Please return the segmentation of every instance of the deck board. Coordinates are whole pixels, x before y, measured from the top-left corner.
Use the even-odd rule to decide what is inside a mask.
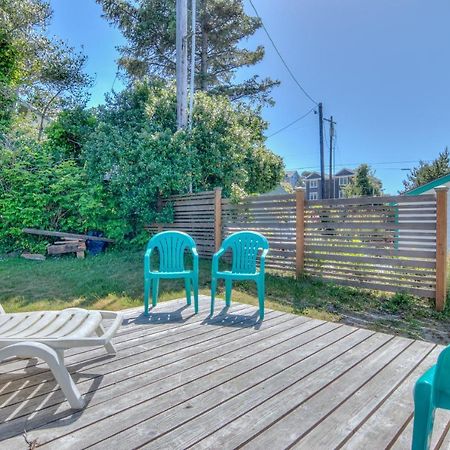
[[[150,319],[143,319],[140,309],[126,310],[124,324],[114,341],[118,352],[116,357],[105,356],[103,349],[73,349],[66,352],[66,363],[87,403],[83,411],[71,411],[47,367],[37,360],[12,360],[0,364],[0,449],[25,448],[24,428],[30,441],[36,438],[41,448],[67,449],[74,448],[147,448],[151,449],[182,448],[298,448],[302,449],[345,448],[409,448],[412,429],[412,388],[417,377],[434,363],[442,347],[432,344],[269,310],[263,323],[259,322],[256,307],[234,303],[228,310],[220,300],[216,305],[217,316],[209,318],[208,298],[201,296],[198,316],[182,300],[160,303],[152,312]],[[441,410],[437,416],[431,448],[446,448],[450,442],[450,414]]]

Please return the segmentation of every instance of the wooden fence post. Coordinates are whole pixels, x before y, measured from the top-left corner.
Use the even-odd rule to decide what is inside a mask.
[[[445,306],[447,291],[447,200],[448,186],[440,186],[435,188],[436,196],[436,304],[435,306],[437,311],[443,311]]]
[[[298,187],[295,189],[296,197],[296,276],[299,277],[303,273],[304,269],[304,232],[305,224],[304,220],[305,198],[305,189],[302,187]]]
[[[214,198],[214,236],[215,252],[219,251],[222,241],[222,188],[217,186],[214,190],[215,195]]]

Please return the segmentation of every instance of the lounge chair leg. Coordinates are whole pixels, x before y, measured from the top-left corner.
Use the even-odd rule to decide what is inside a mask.
[[[65,395],[70,405],[74,409],[80,409],[84,407],[85,403],[65,366],[63,365],[57,351],[44,344],[35,342],[25,342],[10,345],[4,348],[0,349],[0,361],[7,358],[16,356],[21,357],[36,357],[45,361],[49,367]]]
[[[57,355],[59,363],[63,366],[64,366],[64,349],[54,349]]]
[[[187,305],[190,306],[191,304],[191,282],[189,278],[185,278],[185,286]]]
[[[217,285],[217,280],[216,278],[212,278],[211,283],[211,308],[210,313],[212,317],[214,313],[214,311],[215,297]]]
[[[111,341],[108,341],[104,346],[108,354],[112,354],[114,355],[117,353],[115,348]],[[97,327],[96,332],[97,336],[101,337],[102,336],[105,334],[105,331],[102,325],[101,324]]]

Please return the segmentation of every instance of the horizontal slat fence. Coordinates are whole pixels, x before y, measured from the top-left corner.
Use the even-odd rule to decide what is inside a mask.
[[[436,285],[436,199],[434,195],[415,196],[375,197],[305,202],[305,273],[325,279],[339,284],[395,292],[403,291],[426,297],[435,297]],[[426,208],[428,214],[424,217],[422,208]]]
[[[266,267],[284,270],[295,270],[296,258],[296,202],[295,195],[264,195],[249,197],[236,204],[227,199],[222,200],[222,221],[224,238],[235,232],[246,230],[258,231],[268,238],[270,245],[270,250],[266,260]]]
[[[205,257],[211,257],[215,250],[215,242],[214,238],[215,226],[215,202],[218,191],[208,191],[200,193],[172,196],[162,201],[163,206],[168,202],[172,204],[174,212],[174,223],[152,224],[145,228],[152,233],[165,230],[173,230],[184,231],[193,237],[197,244],[197,249],[200,256]]]
[[[435,195],[370,197],[360,198],[305,201],[303,190],[299,189],[295,194],[251,196],[236,203],[228,199],[222,199],[220,190],[188,195],[174,196],[166,200],[173,204],[175,214],[173,223],[148,226],[152,232],[168,229],[175,229],[187,232],[195,239],[201,256],[210,257],[226,237],[235,232],[246,230],[258,231],[268,238],[270,245],[266,266],[275,269],[303,273],[342,285],[394,292],[405,292],[425,297],[436,298],[436,309],[443,310],[446,295],[447,243],[446,188],[438,188]]]

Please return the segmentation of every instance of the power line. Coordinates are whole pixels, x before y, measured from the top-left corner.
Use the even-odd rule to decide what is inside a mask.
[[[421,161],[425,162],[429,162],[433,160],[411,160],[409,161],[394,161],[372,162],[365,163],[371,166],[390,164],[405,164],[420,163]],[[343,167],[356,166],[362,163],[358,162],[352,162],[350,163],[337,164],[334,166],[339,167]],[[294,170],[313,169],[317,169],[320,167],[318,166],[311,166],[305,167],[307,166],[303,167],[297,167],[287,169],[289,170]],[[382,168],[384,169],[388,169],[393,170],[400,169],[402,168]]]
[[[270,35],[261,18],[252,0],[249,0],[250,4],[252,7],[256,15],[261,22],[262,27],[271,43],[283,64],[291,77],[306,97],[315,104],[318,105],[318,102],[313,99],[308,93],[295,76],[285,60],[281,54],[274,41]]]
[[[309,111],[304,114],[288,124],[278,130],[267,137],[267,139],[268,139],[280,133],[296,123],[307,117],[310,113],[314,111],[314,108],[311,108]]]

